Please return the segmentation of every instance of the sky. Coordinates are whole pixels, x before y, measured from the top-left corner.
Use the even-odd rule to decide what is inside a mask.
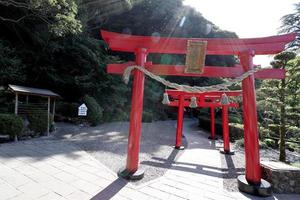
[[[278,34],[278,30],[281,25],[280,17],[294,12],[294,4],[300,1],[300,0],[184,0],[184,5],[188,5],[195,8],[198,11],[208,20],[215,24],[221,29],[235,32],[240,38],[245,38],[262,37],[276,35]],[[254,56],[254,64],[260,64],[264,67],[270,66],[271,56]]]

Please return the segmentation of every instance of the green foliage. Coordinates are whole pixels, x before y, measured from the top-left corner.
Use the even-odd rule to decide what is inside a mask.
[[[155,35],[175,37],[237,37],[234,33],[222,30],[193,9],[183,5],[181,0],[169,0],[163,1],[155,0],[133,1],[112,1],[56,0],[17,0],[14,5],[1,0],[0,5],[0,16],[8,20],[0,20],[1,25],[0,38],[0,73],[2,84],[12,83],[50,89],[60,94],[65,102],[80,102],[82,98],[86,94],[94,98],[106,114],[101,117],[101,121],[129,120],[129,116],[131,101],[131,83],[127,86],[122,81],[120,76],[114,76],[106,73],[106,64],[121,62],[134,59],[133,55],[114,52],[112,57],[105,43],[100,40],[99,29],[102,28],[113,31],[143,35]],[[161,120],[176,116],[176,110],[160,104],[164,87],[156,82],[148,80],[145,83],[144,108],[146,115],[145,120]],[[209,85],[223,82],[219,79],[175,77],[168,79],[179,83],[186,83],[192,85]],[[160,63],[184,64],[185,60],[184,56],[178,55],[150,55],[147,60]],[[212,65],[231,66],[236,62],[233,56],[208,56],[206,65]],[[64,115],[68,118],[74,116],[74,104],[69,105],[65,104],[61,106],[57,103],[57,113]],[[182,27],[178,26],[178,21],[182,20],[185,15],[185,21]]]
[[[280,32],[283,33],[287,33],[296,32],[297,34],[296,40],[292,42],[289,44],[289,48],[297,50],[300,46],[300,20],[299,16],[300,12],[300,4],[299,2],[295,4],[295,10],[293,13],[283,16],[281,20],[282,20],[282,24]]]
[[[293,142],[286,142],[286,148],[291,151],[296,151],[300,153],[300,144]]]
[[[279,138],[280,144],[280,160],[285,162],[285,148],[287,147],[291,149],[290,147],[285,145],[285,138],[292,139],[298,135],[298,129],[300,118],[299,112],[300,102],[300,97],[299,93],[300,81],[299,74],[300,76],[300,58],[296,56],[296,53],[288,51],[277,54],[274,58],[275,60],[271,64],[273,68],[288,70],[287,71],[286,78],[282,80],[273,80],[263,81],[258,91],[258,98],[257,96],[258,104],[258,109],[260,125],[260,130],[270,130],[265,132],[260,136],[269,136]]]
[[[47,130],[48,125],[47,120],[48,119],[47,112],[45,111],[39,110],[35,110],[37,111],[31,111],[28,116],[29,125],[28,126],[30,130],[34,131],[36,135],[40,135],[45,133]],[[49,119],[49,124],[51,124],[51,119]]]
[[[75,0],[21,0],[17,1],[0,1],[1,18],[0,21],[6,22],[7,24],[11,25],[11,23],[21,25],[21,23],[36,28],[37,32],[42,30],[40,29],[46,27],[50,33],[52,33],[57,36],[64,36],[68,34],[73,34],[81,32],[82,26],[80,20],[76,19],[77,11],[77,5]],[[18,13],[15,15],[11,13]]]
[[[259,147],[262,149],[267,149],[268,147],[268,145],[264,142],[266,141],[263,141],[259,140]]]
[[[243,138],[241,139],[236,140],[235,144],[240,147],[244,147],[244,139]]]
[[[25,67],[18,55],[15,49],[10,47],[6,42],[0,39],[0,85],[5,85],[9,83],[16,83],[24,81],[26,77],[25,71]]]
[[[102,121],[103,111],[103,110],[94,98],[90,96],[86,95],[87,96],[84,96],[83,100],[85,103],[88,109],[88,117],[87,115],[88,121],[92,124],[90,125],[95,126],[97,125]]]
[[[292,167],[293,166],[300,168],[300,162],[295,162],[297,163],[292,163]]]
[[[271,139],[267,138],[269,139],[264,139],[263,141],[266,145],[267,147],[274,148],[276,147],[276,143],[275,140]]]
[[[22,132],[24,127],[22,118],[13,114],[0,114],[0,134],[5,135],[9,135],[11,140],[12,140],[16,137],[14,136],[20,137],[22,136]]]
[[[148,123],[153,121],[153,114],[150,112],[148,112],[144,111],[142,117],[142,121],[144,122],[148,122]]]
[[[58,101],[56,104],[55,110],[56,108],[56,113],[57,115],[61,115],[67,117],[71,117],[71,118],[79,116],[78,115],[78,107],[81,105],[78,103],[74,103],[64,102]]]
[[[243,124],[235,123],[229,123],[229,127],[230,139],[232,142],[244,137],[244,133]],[[206,116],[200,115],[198,117],[199,123],[199,127],[200,127],[209,132],[210,132],[210,118]],[[223,126],[221,121],[220,118],[216,118],[215,122],[215,126],[216,134],[221,135],[223,134]]]

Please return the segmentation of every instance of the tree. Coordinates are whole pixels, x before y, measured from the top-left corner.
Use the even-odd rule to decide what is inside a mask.
[[[287,133],[295,131],[300,131],[294,128],[295,124],[300,118],[296,116],[292,117],[294,111],[295,113],[298,106],[299,108],[299,92],[296,91],[299,90],[299,81],[300,67],[299,58],[296,58],[296,54],[292,52],[287,51],[276,55],[271,63],[272,67],[274,68],[287,70],[286,78],[279,81],[277,80],[273,80],[263,81],[263,82],[258,92],[258,107],[260,116],[260,120],[265,126],[265,128],[269,129],[265,136],[277,137],[279,133],[279,149],[280,151],[279,160],[285,162],[286,160],[286,141]]]
[[[76,19],[77,11],[77,5],[75,0],[18,0],[0,0],[0,21],[8,23],[19,24],[26,22],[33,22],[41,24],[46,24],[51,32],[58,36],[63,36],[67,34],[72,34],[76,33],[81,32],[81,22]]]
[[[5,41],[1,40],[0,41],[0,85],[6,85],[10,83],[18,83],[23,81],[26,79],[25,68],[25,67],[20,58],[17,54],[15,49],[10,47]]]
[[[280,32],[283,33],[289,33],[293,32],[297,33],[296,40],[290,43],[288,46],[290,49],[295,50],[299,48],[300,46],[300,3],[296,3],[295,6],[295,12],[284,16],[281,18],[282,24],[282,25],[280,28]]]

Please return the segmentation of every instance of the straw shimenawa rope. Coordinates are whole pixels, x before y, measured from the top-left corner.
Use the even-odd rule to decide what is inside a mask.
[[[193,93],[201,93],[201,92],[225,90],[229,88],[228,87],[239,83],[246,78],[251,75],[258,71],[260,69],[255,68],[246,72],[240,76],[233,79],[229,79],[225,82],[220,84],[209,86],[201,86],[203,87],[195,86],[182,85],[175,83],[173,83],[162,78],[150,72],[144,68],[140,66],[134,65],[135,66],[130,66],[125,69],[123,75],[123,79],[126,84],[128,84],[130,76],[132,70],[136,69],[142,72],[151,78],[161,83],[167,87],[186,92]]]

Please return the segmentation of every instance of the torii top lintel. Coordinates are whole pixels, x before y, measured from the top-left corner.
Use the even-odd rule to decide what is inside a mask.
[[[206,55],[238,55],[246,51],[254,51],[255,55],[275,54],[280,52],[284,50],[286,44],[294,40],[297,34],[293,33],[282,35],[258,38],[236,39],[238,38],[169,38],[163,37],[143,36],[139,36],[123,34],[105,31],[101,29],[101,34],[103,39],[108,43],[110,48],[115,51],[130,52],[135,52],[139,48],[146,48],[148,53],[157,53],[180,54],[187,54],[187,40],[203,41],[207,41],[207,48]]]

